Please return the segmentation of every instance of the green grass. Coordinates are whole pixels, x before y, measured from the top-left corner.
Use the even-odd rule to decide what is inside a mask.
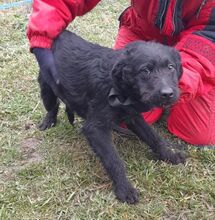
[[[169,134],[164,122],[155,125],[156,130],[176,144],[181,144],[188,154],[188,159],[185,165],[172,166],[156,160],[147,147],[135,139],[123,138],[114,134],[114,141],[121,157],[125,161],[128,177],[140,192],[140,204],[130,206],[117,201],[111,189],[111,183],[102,168],[99,162],[87,145],[86,141],[79,132],[81,122],[77,118],[74,127],[70,126],[65,116],[63,106],[61,109],[57,126],[45,132],[38,131],[37,125],[44,115],[44,110],[40,100],[39,91],[37,80],[38,68],[33,55],[29,53],[28,44],[25,33],[29,8],[22,8],[0,12],[0,150],[0,219],[91,219],[199,219],[215,219],[215,151],[208,149],[200,149],[187,145]],[[92,12],[81,18],[76,19],[69,28],[86,39],[109,47],[113,46],[118,26],[117,18],[122,10],[126,7],[127,0],[116,1],[110,0],[103,2]]]

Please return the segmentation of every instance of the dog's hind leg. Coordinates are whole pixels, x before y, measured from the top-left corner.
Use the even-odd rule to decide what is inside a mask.
[[[105,120],[98,120],[98,116],[95,115],[95,118],[87,121],[86,122],[83,128],[83,132],[87,139],[91,147],[96,154],[100,159],[103,165],[113,182],[115,190],[115,195],[120,201],[125,202],[132,204],[138,202],[138,194],[136,190],[127,179],[123,162],[122,162],[114,148],[111,139],[111,128],[107,128],[106,125],[109,122],[105,122]]]
[[[73,125],[74,119],[74,112],[70,109],[72,108],[69,108],[66,104],[66,111],[68,119],[71,125]]]
[[[40,85],[41,93],[41,97],[43,101],[44,106],[47,112],[46,116],[45,117],[39,125],[39,129],[42,130],[55,126],[57,119],[57,115],[59,107],[59,102],[56,95],[54,93],[50,86],[45,82],[40,73],[38,80],[38,81]]]
[[[163,160],[167,162],[171,162],[173,164],[185,163],[185,158],[183,154],[179,151],[173,148],[170,143],[166,141],[157,134],[141,117],[142,116],[135,116],[130,119],[132,120],[127,120],[126,123],[127,127],[135,133],[141,140],[145,142],[150,146],[154,153],[158,154],[159,159]]]

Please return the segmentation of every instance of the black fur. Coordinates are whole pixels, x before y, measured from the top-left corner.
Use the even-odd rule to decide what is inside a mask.
[[[123,121],[131,131],[135,133],[138,137],[149,145],[153,151],[157,154],[159,159],[176,164],[184,162],[184,157],[180,152],[176,152],[172,149],[170,144],[153,131],[153,129],[140,117],[140,112],[148,111],[154,107],[170,105],[176,101],[179,95],[179,91],[177,85],[182,72],[179,53],[174,49],[157,43],[138,41],[130,44],[121,50],[115,50],[99,46],[88,42],[68,31],[64,31],[56,40],[53,46],[53,50],[56,66],[61,84],[57,86],[51,76],[40,72],[39,81],[41,88],[41,94],[45,107],[48,112],[40,127],[42,131],[56,123],[59,97],[66,105],[66,109],[70,123],[73,123],[75,111],[80,117],[85,118],[85,123],[83,127],[83,132],[93,150],[101,160],[103,165],[113,182],[116,196],[120,201],[134,203],[138,201],[138,193],[128,181],[123,163],[119,157],[113,145],[111,138],[111,131],[113,127],[113,123],[119,123]],[[110,91],[114,92],[112,97]]]

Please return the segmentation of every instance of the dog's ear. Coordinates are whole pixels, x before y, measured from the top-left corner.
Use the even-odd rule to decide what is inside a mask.
[[[123,69],[125,64],[124,64],[123,60],[118,61],[115,65],[114,65],[112,70],[111,73],[112,78],[114,82],[121,81],[122,79],[122,75]]]
[[[178,79],[180,79],[182,75],[183,70],[182,66],[181,57],[179,53],[176,49],[173,49],[172,57],[176,65],[176,69],[178,77]]]
[[[132,69],[126,61],[126,59],[122,59],[118,61],[114,66],[112,70],[112,78],[114,82],[116,85],[122,83],[123,81],[126,85],[127,84],[132,81],[134,80],[133,74],[132,73]]]

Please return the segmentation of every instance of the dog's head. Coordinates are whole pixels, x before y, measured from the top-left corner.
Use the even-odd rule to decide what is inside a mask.
[[[112,72],[112,78],[114,83],[114,87],[125,97],[129,97],[133,101],[144,104],[147,106],[155,107],[156,106],[164,106],[169,105],[173,103],[177,100],[179,96],[178,81],[182,74],[182,69],[180,55],[174,48],[157,43],[151,42],[136,41],[126,46],[121,56],[114,66]]]

